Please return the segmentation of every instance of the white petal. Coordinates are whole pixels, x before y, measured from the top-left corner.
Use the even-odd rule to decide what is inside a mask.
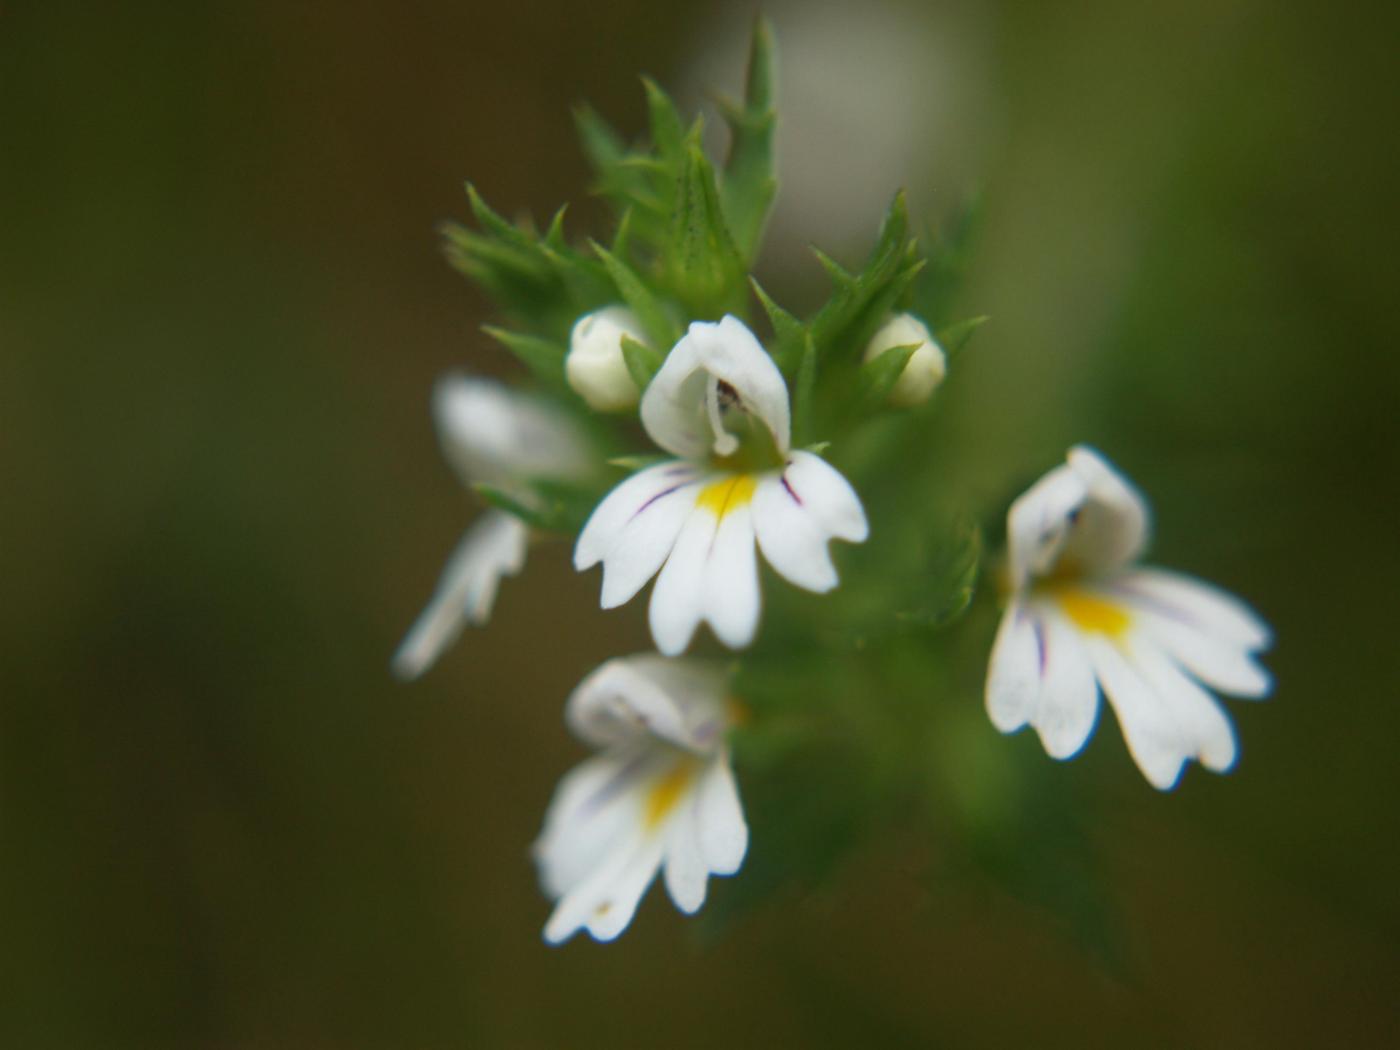
[[[700,849],[710,872],[719,875],[732,875],[740,869],[748,847],[748,831],[727,751],[723,751],[713,758],[702,774],[696,800]]]
[[[1045,672],[1031,720],[1049,756],[1058,759],[1068,759],[1080,751],[1093,731],[1099,705],[1098,691],[1092,666],[1080,635],[1063,616],[1047,611],[1040,620],[1045,630]]]
[[[760,596],[751,505],[730,508],[721,519],[707,554],[704,576],[703,615],[720,641],[731,648],[743,648],[752,641],[759,621]]]
[[[479,626],[489,619],[501,577],[518,574],[524,566],[528,544],[528,528],[514,516],[493,509],[483,513],[463,537],[449,559],[433,596],[392,657],[392,670],[401,679],[414,679],[428,669],[457,637],[468,623]]]
[[[838,471],[819,456],[800,450],[792,453],[782,477],[797,500],[830,537],[856,543],[863,542],[869,536],[869,527],[859,497],[849,483]]]
[[[1119,720],[1129,750],[1140,770],[1151,784],[1160,790],[1169,790],[1176,784],[1185,762],[1192,752],[1183,739],[1163,700],[1129,663],[1117,646],[1104,635],[1092,634],[1084,638],[1098,679]]]
[[[615,487],[594,510],[581,533],[575,548],[574,563],[576,570],[583,571],[602,561],[624,528],[648,503],[695,478],[695,468],[685,463],[670,461],[641,470]]]
[[[1081,478],[1067,466],[1060,466],[1049,471],[1013,502],[1008,513],[1007,529],[1008,553],[1013,589],[1021,590],[1030,577],[1044,575],[1053,570],[1068,536],[1071,524],[1087,497],[1087,490]]]
[[[1207,685],[1225,694],[1245,698],[1262,698],[1272,689],[1272,678],[1243,647],[1211,633],[1201,626],[1184,623],[1161,614],[1150,604],[1130,602],[1134,621],[1140,631],[1155,642],[1188,671]]]
[[[482,481],[504,486],[531,477],[573,478],[584,475],[590,468],[587,439],[569,416],[553,406],[493,380],[456,374],[439,379],[433,393],[433,411],[444,455],[467,484]]]
[[[725,675],[722,667],[699,660],[670,659],[650,653],[611,659],[584,678],[568,698],[564,720],[580,738],[596,746],[612,746],[645,734],[697,753],[708,753],[718,746],[728,722],[724,709]]]
[[[1084,446],[1077,446],[1069,451],[1067,464],[1051,470],[1013,503],[1008,515],[1008,547],[1013,588],[1021,589],[1030,577],[1048,575],[1058,567],[1070,567],[1077,573],[1100,573],[1118,569],[1138,556],[1147,542],[1148,510],[1140,494],[1096,453]]]
[[[1146,502],[1139,491],[1098,453],[1087,446],[1077,445],[1070,450],[1067,457],[1069,466],[1084,481],[1088,497],[1062,555],[1095,572],[1111,571],[1135,561],[1146,547],[1149,527],[1149,513]]]
[[[768,427],[780,452],[786,454],[791,439],[787,388],[775,363],[748,329],[735,318],[727,316],[718,323],[695,322],[672,350],[643,395],[640,412],[644,427],[657,445],[683,458],[699,461],[708,458],[715,436],[706,412],[705,400],[711,377],[727,383],[737,394],[743,407],[757,416]]]
[[[694,514],[695,501],[702,483],[692,482],[676,489],[665,491],[642,509],[623,528],[604,559],[600,606],[606,610],[628,602],[657,572],[672,554],[687,520]]]
[[[666,836],[666,854],[664,874],[666,888],[676,907],[686,914],[694,914],[704,903],[709,872],[701,851],[698,823],[698,800],[693,796],[668,825]]]
[[[819,526],[815,518],[784,485],[782,475],[775,474],[763,477],[757,485],[752,504],[753,525],[758,544],[766,560],[779,574],[795,585],[816,593],[826,593],[838,584],[838,576],[828,550],[829,535]]]
[[[661,844],[655,836],[647,836],[638,825],[627,840],[619,844],[586,879],[559,900],[544,929],[544,938],[551,944],[560,944],[584,927],[594,934],[594,923],[607,917],[620,905],[622,912],[613,914],[611,926],[620,923],[610,934],[615,937],[630,920],[637,902],[660,862]]]
[[[656,647],[664,655],[677,656],[685,650],[704,614],[705,576],[709,551],[717,530],[716,516],[705,508],[695,507],[686,519],[653,588],[649,609],[649,621]]]
[[[631,922],[641,898],[655,877],[662,861],[664,844],[659,836],[649,835],[594,908],[586,924],[587,930],[594,939],[601,942],[611,941],[621,934]]]
[[[1044,635],[1033,610],[1022,601],[1012,602],[1004,612],[992,650],[987,678],[985,700],[989,717],[996,728],[1003,733],[1012,733],[1027,725],[1034,713],[1041,687]]]
[[[1178,728],[1184,744],[1205,767],[1216,772],[1226,772],[1234,765],[1237,755],[1237,743],[1232,725],[1218,701],[1193,681],[1147,639],[1135,639],[1130,648],[1131,658],[1142,677],[1162,698]]]
[[[1265,649],[1272,641],[1270,627],[1242,601],[1217,587],[1191,576],[1158,568],[1136,568],[1120,574],[1111,582],[1114,590],[1127,591],[1150,600],[1144,603],[1172,618],[1197,627],[1201,632],[1250,650]]]
[[[639,791],[651,774],[652,763],[643,747],[617,750],[585,761],[562,778],[547,809],[542,830],[532,849],[546,894],[556,899],[575,890],[606,864],[609,858],[635,838],[644,805]]]

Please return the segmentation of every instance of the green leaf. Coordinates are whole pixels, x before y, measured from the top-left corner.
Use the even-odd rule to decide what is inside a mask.
[[[776,121],[773,105],[776,59],[771,28],[764,18],[755,21],[751,44],[743,105],[722,102],[721,109],[730,130],[730,149],[724,168],[722,195],[724,212],[735,242],[747,265],[756,257],[777,186],[773,161],[773,134]]]
[[[508,349],[542,381],[554,388],[565,387],[564,360],[567,347],[555,341],[486,324],[483,331]]]
[[[644,391],[660,368],[664,360],[661,354],[624,334],[621,338],[621,347],[625,363],[633,381],[639,390]]]

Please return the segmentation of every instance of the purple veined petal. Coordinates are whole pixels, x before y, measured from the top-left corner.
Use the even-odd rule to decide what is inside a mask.
[[[1263,650],[1271,644],[1272,633],[1268,625],[1241,600],[1212,584],[1182,573],[1154,567],[1134,567],[1115,576],[1109,585],[1111,589],[1131,599],[1134,604],[1250,651]]]
[[[869,526],[859,497],[847,480],[832,466],[815,453],[799,450],[792,453],[782,476],[784,486],[791,498],[807,512],[818,527],[830,537],[854,543],[864,542],[869,536]]]
[[[830,536],[819,526],[814,516],[805,508],[780,473],[763,476],[758,483],[752,503],[753,526],[757,541],[765,559],[778,574],[794,585],[816,593],[826,593],[840,582],[828,549]]]
[[[583,571],[602,561],[627,525],[642,512],[696,478],[699,470],[691,464],[680,461],[669,461],[643,469],[627,478],[611,491],[591,514],[575,546],[574,565],[577,570]]]

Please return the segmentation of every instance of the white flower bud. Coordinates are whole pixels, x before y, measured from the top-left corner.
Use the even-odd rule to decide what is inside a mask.
[[[888,350],[900,346],[917,345],[889,394],[891,404],[901,407],[911,407],[925,402],[943,379],[946,371],[946,357],[925,324],[914,315],[906,312],[891,316],[873,336],[864,353],[864,361],[869,362]]]
[[[640,392],[627,367],[621,347],[623,335],[642,343],[644,339],[639,321],[630,310],[622,306],[610,306],[582,316],[573,326],[565,367],[568,383],[593,409],[604,412],[618,412],[632,408],[638,403]]]

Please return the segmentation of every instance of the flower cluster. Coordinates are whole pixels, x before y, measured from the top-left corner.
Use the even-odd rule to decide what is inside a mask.
[[[392,660],[401,678],[421,675],[466,626],[487,623],[501,580],[522,570],[530,542],[553,535],[572,537],[575,569],[601,568],[601,608],[625,606],[653,580],[647,615],[655,652],[611,659],[585,677],[566,702],[565,724],[597,753],[561,780],[533,850],[543,888],[555,904],[544,938],[558,944],[582,929],[599,941],[618,936],[659,873],[675,906],[689,915],[704,903],[709,875],[734,875],[745,861],[750,834],[730,758],[747,739],[758,767],[801,749],[804,730],[780,732],[881,702],[848,668],[925,658],[941,632],[971,605],[980,554],[975,532],[955,537],[939,522],[926,427],[951,364],[981,318],[959,321],[946,316],[966,224],[927,244],[912,236],[898,196],[866,265],[854,273],[819,254],[835,288],[828,303],[802,321],[750,279],[772,193],[771,42],[758,27],[744,101],[723,107],[732,138],[726,163],[716,171],[663,92],[649,82],[650,142],[631,148],[589,110],[579,117],[585,147],[620,221],[610,244],[571,245],[558,215],[545,232],[501,218],[471,191],[478,228],[448,230],[449,258],[497,299],[508,325],[487,330],[528,367],[534,379],[530,392],[463,375],[441,381],[433,408],[446,458],[488,506],[452,553],[437,590]],[[985,704],[993,726],[1006,734],[1031,725],[1052,758],[1067,759],[1082,750],[1097,720],[1100,691],[1114,710],[1133,759],[1154,788],[1173,788],[1189,759],[1222,773],[1236,762],[1233,725],[1211,692],[1262,698],[1271,684],[1255,656],[1269,644],[1269,629],[1239,601],[1189,576],[1140,566],[1150,516],[1140,493],[1098,453],[1081,445],[1010,506],[1000,596],[1004,607],[986,675]],[[703,654],[702,624],[726,658]],[[864,732],[841,733],[841,746],[859,750]],[[781,612],[764,618],[765,588]],[[755,334],[757,306],[771,334]]]

